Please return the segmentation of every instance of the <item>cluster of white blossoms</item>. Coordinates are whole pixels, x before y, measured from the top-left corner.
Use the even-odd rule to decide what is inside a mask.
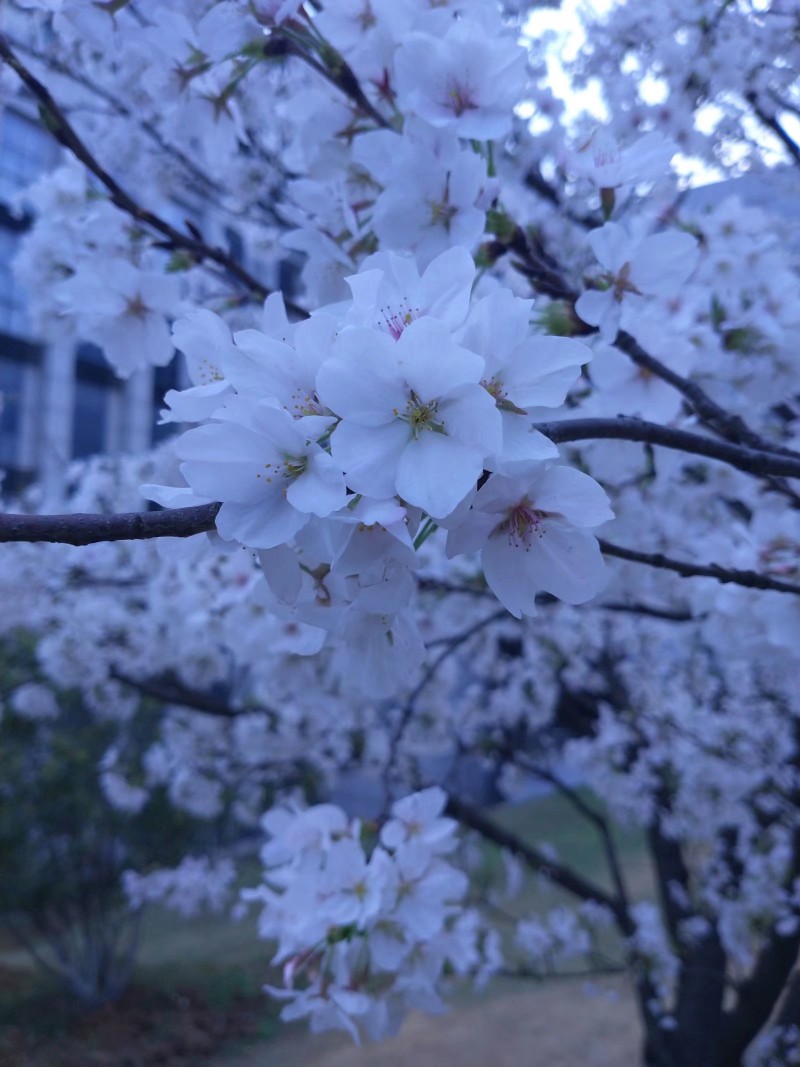
[[[264,884],[242,894],[244,902],[260,905],[259,927],[262,937],[278,943],[274,963],[283,964],[284,987],[268,988],[271,995],[289,1001],[280,1014],[284,1020],[308,1017],[313,1031],[341,1027],[358,1039],[360,1030],[373,1037],[395,1032],[409,1009],[441,1010],[440,991],[445,974],[485,979],[501,965],[498,934],[485,926],[479,912],[464,907],[468,877],[442,858],[456,848],[456,821],[442,816],[446,794],[435,786],[396,802],[379,832],[348,818],[341,809],[328,803],[300,811],[274,807],[262,822],[271,839],[263,848]]]
[[[176,868],[164,868],[143,874],[130,870],[123,873],[123,887],[132,908],[137,910],[157,901],[187,918],[195,917],[204,911],[221,912],[229,905],[236,874],[235,864],[228,857],[213,861],[206,857],[186,856]]]
[[[605,493],[589,476],[557,462],[557,448],[532,425],[537,413],[560,406],[592,353],[580,340],[535,334],[530,327],[531,303],[498,288],[469,306],[476,266],[462,248],[438,255],[420,276],[412,258],[381,252],[367,259],[358,274],[348,278],[352,299],[320,309],[304,322],[289,324],[279,296],[268,299],[261,330],[230,331],[212,312],[201,310],[175,323],[175,342],[185,353],[196,385],[167,395],[171,417],[202,423],[182,435],[176,447],[189,491],[149,490],[161,500],[180,503],[221,501],[216,528],[222,537],[259,551],[274,609],[320,631],[319,647],[328,637],[362,647],[369,634],[370,670],[364,682],[371,692],[387,692],[414,667],[423,650],[410,611],[417,548],[438,525],[447,528],[447,554],[480,553],[487,584],[515,617],[536,614],[536,594],[545,591],[575,605],[591,599],[605,584],[604,564],[592,529],[613,517]]]
[[[121,376],[184,354],[192,387],[167,393],[163,422],[194,425],[175,440],[184,486],[149,485],[148,497],[168,507],[220,502],[216,533],[164,545],[11,546],[0,561],[0,634],[21,625],[36,633],[38,662],[52,687],[76,686],[94,714],[134,726],[141,697],[166,692],[163,721],[139,764],[120,738],[98,767],[109,803],[132,812],[163,786],[172,804],[204,820],[226,811],[252,829],[271,798],[263,886],[248,893],[284,968],[284,1016],[376,1035],[392,1031],[408,1007],[439,1008],[443,975],[487,974],[499,965],[500,941],[465,904],[468,885],[439,789],[397,801],[385,826],[362,826],[337,807],[285,809],[301,781],[323,796],[340,769],[372,776],[393,795],[439,780],[457,797],[463,764],[509,799],[539,776],[588,784],[610,814],[643,830],[653,854],[661,906],[575,878],[560,883],[583,903],[537,914],[505,913],[516,933],[504,943],[526,973],[595,960],[596,932],[616,924],[620,962],[633,974],[648,1037],[712,1017],[726,988],[726,1017],[749,1011],[748,979],[767,971],[774,943],[791,964],[800,940],[797,689],[800,561],[799,480],[754,479],[707,458],[625,440],[583,442],[563,455],[537,425],[564,417],[643,418],[742,445],[759,438],[784,455],[800,441],[796,348],[800,301],[790,239],[734,197],[705,212],[679,194],[668,168],[677,148],[708,165],[753,162],[797,102],[793,0],[608,5],[571,68],[605,97],[607,127],[553,97],[551,40],[537,29],[542,6],[479,0],[175,0],[155,5],[66,0],[21,0],[31,64],[52,46],[64,76],[51,87],[98,161],[148,208],[169,201],[178,240],[127,215],[107,186],[67,164],[26,196],[38,216],[17,262],[38,322],[99,342]],[[173,871],[128,876],[133,902],[159,899],[190,909],[230,888],[229,875],[192,860]],[[125,464],[86,469],[68,510],[127,510],[119,489],[181,480],[176,466]],[[605,569],[594,533],[614,509],[616,547],[712,576],[689,579],[615,560]],[[303,286],[288,317],[280,295],[261,301],[287,248],[304,253]],[[40,684],[21,684],[8,704],[13,713],[56,727],[59,702]],[[572,868],[542,841],[517,855],[553,881]],[[229,223],[247,246],[243,263],[219,254]],[[216,232],[190,208],[207,196],[223,223]],[[696,388],[747,425],[709,417]],[[708,564],[757,572],[765,591]],[[478,898],[485,852],[477,850],[469,893]],[[663,370],[632,359],[631,337]],[[709,1056],[668,1054],[663,1061],[707,1062]]]

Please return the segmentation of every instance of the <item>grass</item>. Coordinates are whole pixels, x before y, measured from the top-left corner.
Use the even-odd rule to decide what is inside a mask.
[[[607,867],[600,836],[595,826],[575,810],[568,799],[556,792],[518,805],[505,805],[494,810],[491,815],[498,823],[527,842],[543,847],[544,843],[554,847],[558,856],[564,863],[601,882],[608,889],[612,888],[607,876]],[[612,825],[612,834],[623,862],[640,862],[644,853],[644,839],[641,829]],[[603,815],[603,804],[587,789],[574,790],[579,798]]]

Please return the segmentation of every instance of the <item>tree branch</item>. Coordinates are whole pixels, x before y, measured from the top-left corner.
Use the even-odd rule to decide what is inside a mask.
[[[620,903],[599,887],[578,873],[549,857],[541,851],[487,818],[479,809],[450,794],[448,798],[446,813],[490,841],[507,850],[524,862],[527,866],[563,889],[582,900],[595,902],[609,909],[619,922],[624,916]],[[628,929],[627,934],[633,933],[633,929]],[[631,921],[626,916],[626,924]]]
[[[620,860],[608,820],[590,804],[575,790],[570,787],[554,773],[529,761],[523,754],[518,753],[512,757],[522,768],[554,786],[581,815],[593,824],[600,838],[613,884],[620,907],[628,911],[630,904],[629,897]]]
[[[762,575],[754,571],[724,568],[717,564],[697,564],[668,557],[661,553],[647,553],[611,543],[603,539],[597,539],[603,554],[621,559],[675,572],[683,577],[710,577],[724,584],[734,584],[749,588],[774,591],[800,595],[800,584],[787,582]]]
[[[216,698],[208,692],[187,686],[171,676],[136,679],[121,671],[114,669],[111,673],[111,677],[143,695],[163,703],[179,705],[217,718],[232,719],[251,713],[269,714],[272,709],[262,707],[254,708],[232,706],[225,701]]]
[[[80,514],[47,516],[14,514],[0,515],[0,542],[50,542],[84,545],[105,541],[144,539],[162,536],[184,537],[213,529],[219,503],[190,508],[148,513],[129,513],[110,516]],[[638,419],[619,417],[615,419],[580,419],[537,424],[536,428],[557,444],[593,439],[616,439],[648,443],[721,461],[747,473],[762,477],[769,475],[800,477],[800,458],[756,450]]]
[[[59,543],[81,546],[107,541],[138,540],[160,537],[186,537],[213,530],[220,503],[213,503],[195,507],[146,512],[124,513],[113,515],[77,514],[45,515],[13,514],[0,514],[0,542],[40,542]]]
[[[620,330],[615,343],[633,362],[668,383],[684,396],[703,423],[720,435],[732,441],[757,450],[800,458],[800,454],[789,449],[770,443],[752,430],[740,416],[731,414],[719,405],[696,383],[685,378],[645,351],[633,336]]]
[[[198,262],[208,260],[220,266],[259,299],[264,300],[272,291],[248,272],[224,249],[207,244],[198,234],[183,233],[162,218],[138,203],[101,165],[75,130],[64,112],[48,90],[16,55],[4,37],[0,34],[0,56],[17,74],[40,105],[46,127],[59,143],[66,148],[94,175],[107,191],[113,204],[138,222],[155,231],[166,239],[168,248],[182,249]],[[304,317],[307,312],[288,301],[287,308]]]
[[[535,424],[535,428],[556,443],[565,443],[591,439],[618,439],[652,444],[724,462],[744,472],[760,477],[774,476],[800,478],[800,457],[750,448],[635,418],[619,416],[615,419],[591,418]]]
[[[792,158],[795,165],[800,166],[800,146],[789,134],[776,117],[765,112],[758,102],[757,94],[752,90],[744,94],[753,112],[762,124],[774,133],[782,143]]]
[[[278,54],[293,55],[302,61],[345,95],[365,117],[370,119],[380,128],[394,130],[395,128],[372,104],[366,96],[358,79],[349,65],[339,53],[326,42],[326,53],[331,62],[325,62],[325,57],[320,61],[311,52],[304,51],[294,37],[289,36],[277,28],[264,46],[264,55],[268,57]]]

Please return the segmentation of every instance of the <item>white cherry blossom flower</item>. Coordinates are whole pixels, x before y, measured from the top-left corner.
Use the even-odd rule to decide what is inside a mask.
[[[471,291],[475,275],[475,264],[465,248],[455,247],[437,256],[421,274],[413,257],[386,252],[376,253],[365,260],[358,274],[346,279],[352,294],[352,302],[347,309],[344,324],[378,327],[397,340],[409,324],[417,318],[427,315],[440,321],[453,331],[463,324],[468,312]]]
[[[615,340],[627,304],[640,302],[646,296],[668,296],[677,292],[695,268],[699,255],[696,241],[690,234],[671,231],[648,236],[638,242],[632,240],[623,228],[615,223],[608,223],[590,232],[588,240],[598,260],[607,272],[600,280],[604,288],[587,289],[576,301],[575,310],[582,320],[598,328],[602,339],[610,344]]]
[[[160,422],[199,422],[211,417],[231,394],[231,387],[225,376],[234,348],[229,328],[221,318],[208,309],[194,308],[174,323],[172,331],[174,346],[186,356],[186,364],[192,387],[185,390],[169,390],[163,399],[169,408],[162,411]]]
[[[433,126],[452,125],[461,137],[485,140],[501,137],[508,132],[510,110],[520,98],[526,81],[526,56],[524,50],[514,42],[487,34],[484,26],[477,20],[455,20],[441,39],[421,33],[409,34],[402,42],[396,57],[396,81],[400,106],[414,113]]]
[[[502,604],[517,618],[536,614],[535,594],[543,590],[570,604],[585,603],[606,585],[605,567],[597,542],[587,530],[613,517],[605,493],[593,479],[571,468],[541,465],[526,476],[508,477],[494,474],[476,494],[471,509],[461,523],[449,531],[446,548],[450,556],[480,550],[481,565],[488,584]]]
[[[322,401],[343,419],[331,435],[332,454],[345,472],[348,485],[355,492],[385,498],[397,493],[401,498],[437,517],[450,513],[480,477],[485,457],[497,451],[500,444],[500,418],[492,398],[479,384],[483,368],[482,358],[456,345],[444,325],[431,317],[412,320],[395,342],[389,334],[357,327],[343,331],[335,344],[333,357],[320,368],[316,389]]]
[[[64,306],[75,314],[79,325],[90,339],[98,343],[120,376],[127,377],[135,370],[149,365],[164,366],[173,358],[174,350],[167,317],[176,312],[179,296],[179,279],[154,272],[141,271],[128,262],[119,259],[107,261],[93,261],[82,264],[73,276],[59,286],[59,296]]]
[[[274,548],[292,537],[315,515],[326,516],[346,503],[345,483],[340,467],[316,441],[331,421],[315,417],[294,421],[286,411],[269,401],[248,401],[239,396],[219,414],[218,420],[195,428],[183,435],[178,446],[182,472],[193,492],[223,503],[217,518],[217,529],[222,537],[235,539],[253,548]]]
[[[615,189],[627,184],[646,181],[656,181],[667,173],[671,159],[677,151],[677,145],[655,131],[646,134],[624,148],[607,128],[597,127],[583,144],[568,155],[567,166],[569,171],[579,177],[586,177],[599,189]]]
[[[530,321],[531,302],[514,297],[508,290],[499,289],[475,304],[459,337],[462,344],[484,357],[485,367],[482,384],[495,401],[502,420],[503,441],[501,450],[487,461],[487,468],[508,473],[515,464],[554,458],[558,453],[556,446],[532,426],[535,409],[560,406],[580,373],[580,367],[592,358],[591,350],[583,343],[574,339],[536,335],[531,332]]]

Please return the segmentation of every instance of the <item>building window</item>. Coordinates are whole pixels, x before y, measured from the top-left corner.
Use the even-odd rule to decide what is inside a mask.
[[[0,226],[0,332],[23,338],[29,334],[29,326],[27,320],[24,295],[15,279],[12,268],[12,262],[17,250],[19,238],[17,234]]]
[[[244,263],[244,243],[240,234],[234,229],[227,226],[224,230],[224,236],[230,258],[236,263],[240,265]]]
[[[31,345],[0,335],[0,469],[4,471],[3,490],[13,492],[21,488],[31,480],[36,464],[41,381],[38,349]]]
[[[169,390],[185,388],[188,383],[182,382],[181,366],[178,359],[174,358],[167,366],[154,368],[153,379],[153,398],[154,420],[152,436],[152,444],[157,445],[176,433],[183,430],[184,425],[180,423],[163,423],[159,422],[161,411],[165,408],[164,397]]]
[[[71,453],[73,458],[80,459],[100,453],[116,451],[120,434],[120,389],[118,381],[109,367],[101,351],[97,346],[82,342],[77,351],[75,392],[73,413]]]
[[[52,158],[52,146],[49,135],[37,122],[10,110],[0,113],[0,199],[8,200],[31,184],[49,168]]]

